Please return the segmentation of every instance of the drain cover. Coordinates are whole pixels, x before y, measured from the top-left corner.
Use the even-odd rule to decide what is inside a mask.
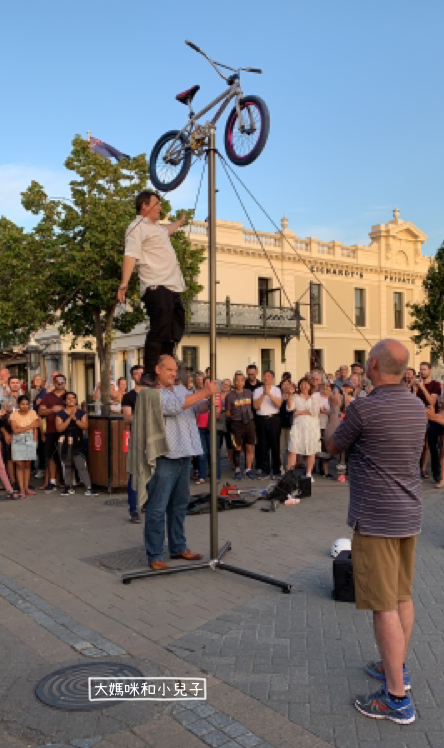
[[[35,691],[37,698],[42,702],[55,708],[70,711],[84,711],[95,710],[109,707],[122,702],[91,702],[88,698],[88,677],[98,678],[111,677],[118,679],[125,677],[142,677],[143,673],[134,667],[120,663],[108,663],[86,663],[60,669],[46,676],[37,684]]]
[[[104,505],[111,506],[121,507],[124,506],[128,506],[128,500],[126,499],[118,499],[117,498],[113,499],[105,500]]]

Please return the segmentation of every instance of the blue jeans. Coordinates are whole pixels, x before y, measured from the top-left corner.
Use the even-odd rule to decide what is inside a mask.
[[[189,500],[189,482],[191,462],[191,458],[171,459],[164,457],[158,457],[154,474],[147,486],[148,496],[145,512],[145,546],[149,562],[161,559],[164,550],[165,530],[165,513],[167,518],[168,545],[171,556],[182,553],[187,547],[184,532],[184,523]]]
[[[197,456],[198,474],[198,479],[206,479],[207,465],[210,466],[210,429],[199,429],[199,433],[201,441],[201,445],[204,453]],[[218,449],[217,462],[218,479],[221,479],[221,459],[219,450]]]
[[[129,511],[130,515],[138,512],[138,496],[136,491],[132,487],[131,478],[130,474],[128,482],[128,499]]]

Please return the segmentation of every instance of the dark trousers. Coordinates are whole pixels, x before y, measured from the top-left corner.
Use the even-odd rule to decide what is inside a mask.
[[[444,428],[441,424],[429,420],[427,432],[427,436],[430,453],[432,474],[435,481],[439,482],[441,479],[440,452],[440,437],[444,432]]]
[[[153,375],[160,355],[165,354],[173,355],[175,344],[181,340],[185,326],[185,310],[179,293],[174,292],[162,286],[146,289],[143,300],[151,324],[145,341],[144,365],[146,374]]]
[[[256,422],[259,457],[259,468],[266,474],[270,474],[270,452],[271,456],[272,471],[274,475],[280,475],[281,462],[280,459],[280,440],[281,422],[280,415],[277,414],[269,417],[257,415]]]

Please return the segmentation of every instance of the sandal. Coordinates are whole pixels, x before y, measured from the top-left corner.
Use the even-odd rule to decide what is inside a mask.
[[[17,500],[20,498],[18,493],[15,491],[12,492],[7,494],[7,499],[12,500]]]
[[[206,482],[205,479],[198,479],[195,481],[195,485],[199,485],[204,483]]]

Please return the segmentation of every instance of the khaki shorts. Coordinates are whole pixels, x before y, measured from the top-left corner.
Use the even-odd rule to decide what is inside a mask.
[[[356,604],[357,609],[370,609],[374,611],[389,611],[396,610],[399,602],[411,599],[412,584],[414,577],[415,551],[417,536],[413,536],[405,538],[397,538],[362,535],[355,529],[352,544],[352,557]]]

